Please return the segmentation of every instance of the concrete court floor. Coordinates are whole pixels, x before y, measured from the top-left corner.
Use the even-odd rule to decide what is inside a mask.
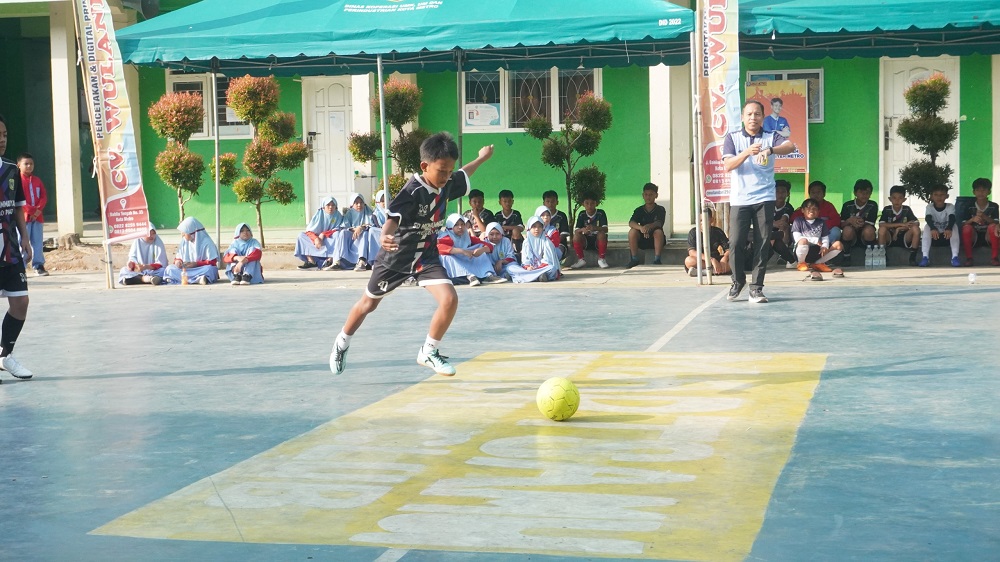
[[[997,371],[1000,270],[977,268],[978,284],[968,285],[966,269],[850,271],[845,279],[801,283],[801,273],[781,270],[768,274],[769,305],[725,301],[725,285],[698,287],[676,267],[634,269],[572,272],[559,284],[460,288],[461,308],[442,348],[459,367],[457,378],[438,377],[413,362],[434,305],[423,289],[401,289],[373,314],[352,342],[347,373],[334,377],[326,366],[330,345],[367,274],[277,271],[260,287],[144,287],[107,291],[101,274],[66,274],[30,279],[32,308],[15,355],[37,375],[29,382],[0,373],[0,560],[186,560],[503,561],[638,560],[1000,560],[1000,380]],[[532,403],[538,383],[555,374],[576,380],[584,400],[576,417],[560,424],[540,418]]]

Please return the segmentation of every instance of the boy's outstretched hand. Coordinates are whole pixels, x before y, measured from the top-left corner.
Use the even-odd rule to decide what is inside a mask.
[[[492,157],[494,152],[494,145],[489,145],[481,148],[479,152],[479,159],[484,160],[484,161]]]

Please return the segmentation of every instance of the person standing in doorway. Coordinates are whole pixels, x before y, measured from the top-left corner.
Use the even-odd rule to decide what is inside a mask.
[[[774,155],[785,155],[795,151],[795,144],[777,132],[765,133],[762,127],[764,108],[760,102],[753,100],[744,103],[742,113],[743,129],[728,134],[725,138],[723,152],[723,164],[726,171],[730,173],[730,241],[733,284],[727,297],[731,302],[738,298],[746,284],[746,275],[742,264],[746,263],[747,241],[752,231],[753,243],[750,249],[752,257],[752,276],[750,282],[749,301],[753,303],[766,303],[767,299],[763,292],[766,262],[770,255],[769,237],[772,230],[775,200]]]
[[[33,375],[31,371],[21,365],[11,354],[25,321],[29,302],[25,266],[32,258],[32,248],[29,242],[24,213],[25,197],[21,182],[21,172],[15,163],[2,157],[6,151],[8,133],[5,119],[0,115],[0,234],[2,238],[0,245],[0,297],[8,298],[8,310],[0,325],[0,368],[18,379],[30,379]]]

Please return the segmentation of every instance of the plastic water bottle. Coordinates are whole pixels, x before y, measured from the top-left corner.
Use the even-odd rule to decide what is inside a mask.
[[[874,249],[872,245],[867,245],[865,249],[865,270],[873,270]]]
[[[879,244],[877,252],[877,261],[878,265],[877,269],[881,270],[886,268],[886,251],[885,246]]]
[[[189,283],[189,278],[187,273],[186,268],[182,268],[181,281],[181,285],[188,285]]]

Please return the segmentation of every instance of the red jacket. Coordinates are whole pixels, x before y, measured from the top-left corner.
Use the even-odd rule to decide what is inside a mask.
[[[44,223],[44,218],[41,212],[43,212],[47,202],[47,192],[41,180],[36,175],[28,176],[21,174],[21,180],[26,202],[23,207],[26,222],[33,220],[39,223]],[[40,212],[37,218],[31,218],[36,210]]]
[[[819,207],[818,217],[824,218],[828,228],[838,227],[842,224],[839,213],[831,202],[824,200]],[[800,209],[797,209],[790,218],[790,222],[792,222],[798,217],[804,216]]]
[[[442,255],[447,255],[451,254],[454,247],[454,240],[449,236],[438,237],[437,244],[438,252]],[[488,252],[493,251],[493,246],[488,242],[483,241],[475,236],[470,236],[472,245],[484,245]]]

